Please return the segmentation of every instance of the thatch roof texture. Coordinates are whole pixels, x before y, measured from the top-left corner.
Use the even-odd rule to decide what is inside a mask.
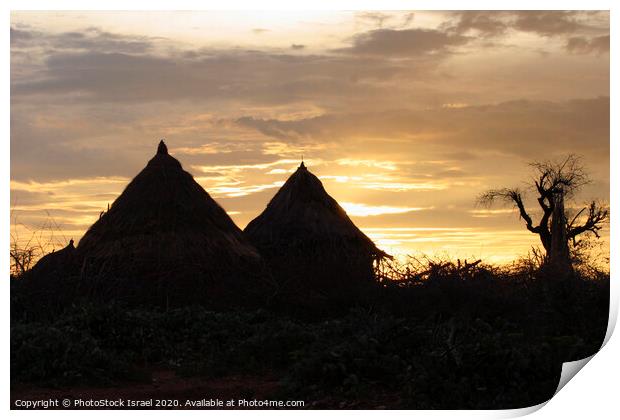
[[[241,231],[227,214],[192,177],[188,172],[184,171],[179,161],[168,154],[167,148],[163,141],[158,146],[157,153],[146,166],[128,185],[123,192],[97,222],[93,224],[80,241],[77,249],[80,253],[95,258],[120,256],[161,260],[181,256],[185,258],[181,263],[204,263],[204,259],[210,260],[217,253],[240,258],[259,258],[256,250],[245,240]]]
[[[288,283],[297,283],[297,288],[309,288],[327,296],[354,289],[358,286],[373,282],[373,261],[387,256],[362,232],[357,228],[340,205],[327,193],[318,177],[311,173],[302,162],[298,169],[293,173],[269,203],[264,211],[247,226],[244,231],[250,240],[270,263],[277,277],[285,278]]]
[[[98,221],[92,225],[80,241],[76,251],[84,260],[83,271],[91,277],[112,278],[125,278],[130,282],[144,282],[152,288],[174,288],[178,299],[182,300],[200,296],[208,289],[211,297],[217,299],[228,289],[235,289],[235,285],[241,289],[251,289],[253,285],[245,283],[249,281],[243,269],[257,263],[260,258],[256,250],[244,237],[242,232],[227,214],[192,177],[188,172],[184,171],[180,162],[168,154],[166,145],[161,140],[156,154],[131,182]]]

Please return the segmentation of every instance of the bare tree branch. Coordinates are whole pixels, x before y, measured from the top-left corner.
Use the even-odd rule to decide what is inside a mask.
[[[597,205],[595,201],[592,201],[587,209],[588,211],[588,215],[586,220],[583,225],[577,226],[573,226],[578,216],[586,210],[584,207],[571,222],[568,227],[567,238],[572,239],[576,237],[576,236],[586,232],[591,232],[598,238],[600,238],[599,231],[602,227],[602,224],[608,220],[609,216],[609,211],[607,208],[603,208]]]
[[[588,175],[587,175],[579,157],[572,154],[565,157],[567,158],[560,162],[547,161],[543,162],[534,162],[529,164],[539,173],[539,180],[535,183],[540,195],[547,198],[561,190],[568,197],[577,190],[590,182]]]
[[[492,205],[495,200],[500,200],[507,203],[512,203],[519,211],[519,215],[526,223],[526,228],[533,233],[539,233],[539,227],[534,227],[532,218],[528,213],[524,205],[521,191],[517,189],[511,189],[506,188],[502,189],[490,190],[479,196],[478,202],[484,205]]]

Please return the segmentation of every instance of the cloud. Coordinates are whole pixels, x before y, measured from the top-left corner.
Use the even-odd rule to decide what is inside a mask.
[[[546,36],[551,36],[572,33],[584,28],[584,24],[579,21],[579,12],[575,11],[533,11],[521,11],[513,12],[516,17],[513,25],[515,29],[522,31],[535,33]]]
[[[361,108],[365,107],[394,108],[401,102],[427,106],[429,101],[441,100],[445,104],[463,104],[489,101],[478,97],[488,88],[484,83],[474,91],[470,80],[461,80],[462,74],[476,74],[478,64],[471,62],[462,67],[452,65],[453,60],[465,59],[466,55],[456,53],[476,39],[463,31],[467,25],[491,32],[498,30],[498,22],[513,22],[516,18],[514,14],[497,15],[490,12],[472,12],[460,15],[460,30],[444,27],[437,29],[376,29],[355,34],[349,38],[350,47],[307,53],[300,43],[281,49],[267,48],[249,51],[242,48],[219,48],[207,47],[186,49],[163,38],[115,34],[96,28],[70,32],[56,33],[13,27],[11,94],[13,103],[37,101],[107,104],[190,101],[223,106],[241,103],[266,107],[276,105],[311,104],[320,109]],[[548,62],[544,69],[554,73],[552,80],[536,80],[545,71],[537,72],[533,69],[509,68],[501,70],[512,74],[501,79],[501,85],[493,87],[493,92],[510,92],[515,89],[509,83],[516,78],[528,79],[521,82],[542,95],[549,91],[562,89],[567,85],[574,89],[584,84],[568,81],[570,66],[559,62],[551,66]],[[567,44],[573,53],[604,49],[603,39],[588,37],[588,41],[573,40]],[[510,57],[523,57],[517,65],[539,66],[540,60],[516,52]],[[498,62],[505,66],[512,62],[498,57]],[[498,82],[500,78],[485,78],[489,83]],[[488,63],[480,63],[481,71],[488,67]],[[593,94],[588,82],[588,96]]]
[[[462,33],[466,33],[473,30],[484,36],[492,36],[505,35],[510,30],[534,33],[547,37],[587,32],[598,31],[609,32],[609,26],[608,22],[609,16],[608,12],[591,11],[522,10],[520,11],[462,11],[450,13],[450,20],[442,25],[442,29]]]
[[[68,114],[68,107],[61,104],[56,108],[35,103],[25,105],[12,104],[11,117],[11,178],[22,180],[56,180],[74,177],[93,177],[105,175],[130,176],[140,169],[141,162],[135,159],[137,151],[134,145],[126,139],[120,140],[125,122],[122,116],[112,112],[107,115],[105,107],[97,111],[72,109]],[[154,138],[152,148],[154,154],[156,142]]]
[[[507,209],[477,209],[469,210],[469,213],[473,216],[471,217],[483,218],[503,216],[510,214],[515,214],[515,208],[509,208]]]
[[[389,29],[378,29],[356,35],[353,39],[352,47],[336,50],[341,52],[366,56],[414,56],[419,55],[443,53],[449,51],[451,47],[461,46],[468,42],[469,38],[461,35],[451,34],[437,30],[427,29],[405,29],[401,30]]]
[[[155,43],[162,43],[166,38],[121,35],[108,32],[92,27],[79,31],[55,33],[45,32],[29,29],[19,29],[11,27],[10,31],[11,39],[11,49],[32,47],[41,48],[48,48],[56,50],[80,50],[104,52],[145,53],[154,49]]]
[[[10,191],[10,201],[12,210],[16,206],[30,205],[48,201],[54,198],[54,193],[51,191],[44,192],[42,191],[30,191],[26,189],[20,189],[12,187]]]
[[[374,25],[380,28],[382,28],[385,22],[390,20],[394,18],[394,16],[390,14],[376,11],[368,11],[366,12],[360,12],[356,13],[356,18],[362,20],[370,21]]]
[[[382,173],[369,174],[355,175],[350,176],[346,175],[321,175],[319,179],[332,181],[336,183],[345,184],[350,187],[383,192],[433,191],[434,190],[443,190],[447,188],[447,184],[434,180],[424,179],[420,180],[405,176],[393,175]]]
[[[609,96],[592,99],[559,102],[539,101],[511,101],[495,105],[473,106],[461,108],[443,108],[423,110],[398,110],[369,113],[350,113],[332,114],[306,119],[287,121],[246,117],[235,120],[240,125],[253,128],[266,135],[279,139],[311,141],[327,138],[339,138],[341,144],[354,141],[358,142],[361,136],[378,139],[393,138],[409,138],[410,148],[444,145],[451,154],[458,148],[467,153],[492,150],[519,156],[537,157],[541,154],[565,151],[605,154],[609,152]],[[377,150],[387,150],[385,140]]]
[[[527,10],[523,11],[461,11],[451,13],[448,21],[441,25],[442,30],[450,33],[463,34],[469,34],[473,32],[483,39],[507,36],[510,31],[518,31],[536,34],[543,37],[568,37],[566,47],[569,52],[581,51],[579,53],[600,52],[605,50],[605,37],[609,40],[609,13],[605,11],[546,11]],[[592,37],[593,33],[599,36]],[[590,43],[594,44],[591,48]]]
[[[495,36],[503,34],[509,29],[509,23],[503,17],[502,12],[476,11],[465,11],[461,12],[456,12],[457,19],[457,23],[444,24],[442,28],[454,31],[459,34],[463,34],[473,30],[484,36]]]
[[[398,166],[396,162],[390,161],[385,161],[370,159],[359,159],[343,158],[336,161],[339,165],[348,166],[359,167],[378,168],[393,171],[397,170]]]
[[[275,189],[280,187],[284,184],[283,180],[269,184],[256,185],[236,186],[222,186],[224,185],[210,187],[209,191],[210,191],[214,198],[218,198],[222,196],[229,197],[240,197],[245,196],[259,192],[267,190]]]
[[[10,27],[10,38],[11,46],[16,46],[25,43],[29,42],[33,37],[33,32],[26,30],[18,29],[14,27]]]
[[[610,35],[591,38],[589,39],[585,37],[573,37],[569,38],[566,45],[566,49],[570,52],[576,54],[584,54],[595,53],[599,54],[608,53],[610,48]]]
[[[229,165],[219,165],[199,166],[195,168],[203,172],[216,172],[225,171],[233,173],[237,173],[243,170],[252,169],[259,169],[259,170],[272,168],[277,166],[288,165],[294,165],[299,164],[299,160],[283,159],[262,163],[245,164]],[[313,161],[314,165],[320,164],[320,161]]]
[[[355,14],[355,18],[363,24],[367,22],[376,28],[383,28],[387,22],[391,23],[390,27],[395,28],[401,27],[400,28],[409,26],[413,21],[415,17],[415,12],[397,13],[392,13],[376,11],[363,11]]]
[[[253,128],[261,133],[276,139],[285,140],[293,140],[298,139],[300,135],[303,135],[306,130],[296,128],[297,122],[295,121],[282,121],[275,119],[265,119],[255,118],[251,116],[245,116],[235,120],[236,123],[244,127]],[[318,120],[322,119],[322,117],[317,117],[303,120],[302,125],[312,125],[312,122]]]
[[[285,54],[266,52],[229,50],[196,51],[192,54],[173,53],[168,55],[89,51],[52,54],[44,58],[43,65],[33,64],[39,67],[30,75],[13,74],[11,95],[14,100],[25,96],[38,95],[72,95],[72,99],[84,102],[141,102],[189,99],[207,102],[216,100],[227,101],[240,100],[262,104],[280,104],[312,100],[319,102],[328,102],[334,97],[362,96],[375,94],[377,89],[372,80],[388,80],[409,73],[421,74],[427,71],[428,64],[413,66],[402,63],[391,63],[384,60],[367,60],[357,57],[345,56]]]
[[[340,205],[346,211],[349,216],[365,217],[389,214],[400,214],[414,212],[423,210],[427,210],[427,208],[416,207],[382,206],[374,206],[361,203],[341,202]]]

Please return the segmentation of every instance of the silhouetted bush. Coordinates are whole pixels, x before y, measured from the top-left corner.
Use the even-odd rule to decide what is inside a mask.
[[[511,408],[537,404],[551,397],[558,383],[562,362],[587,357],[599,349],[606,331],[609,299],[609,275],[602,272],[576,273],[570,278],[556,281],[550,273],[525,267],[496,268],[477,264],[434,262],[411,267],[401,278],[383,278],[374,293],[365,302],[321,317],[286,313],[280,308],[217,313],[199,305],[165,310],[147,307],[128,307],[122,303],[77,301],[65,308],[49,307],[46,314],[34,310],[31,296],[12,284],[11,363],[11,382],[67,386],[81,384],[111,385],[119,381],[150,381],[149,372],[156,367],[175,370],[179,375],[218,377],[234,375],[268,375],[280,378],[280,386],[274,397],[305,400],[309,406],[328,408],[386,406],[390,408]]]

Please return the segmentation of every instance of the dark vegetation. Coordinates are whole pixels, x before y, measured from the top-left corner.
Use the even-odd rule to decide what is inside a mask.
[[[269,307],[257,310],[211,311],[201,305],[173,309],[127,306],[120,302],[75,301],[63,307],[42,306],[13,279],[11,294],[11,380],[14,387],[24,383],[47,387],[90,386],[113,387],[122,382],[149,383],[153,369],[171,369],[183,377],[225,378],[231,375],[259,375],[279,378],[279,385],[272,398],[306,400],[306,407],[331,408],[513,408],[533,405],[551,398],[557,386],[563,362],[590,356],[600,348],[607,328],[610,276],[595,269],[579,269],[561,279],[529,260],[508,268],[496,268],[473,262],[413,261],[405,266],[383,264],[377,272],[379,287],[364,300],[349,306],[307,308],[293,314],[275,300]]]

